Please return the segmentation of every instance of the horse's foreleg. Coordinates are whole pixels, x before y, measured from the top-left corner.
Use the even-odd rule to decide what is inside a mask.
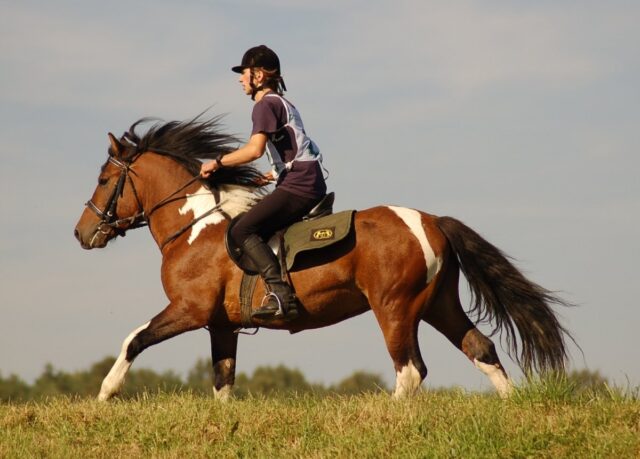
[[[204,327],[207,323],[197,319],[192,315],[188,314],[186,306],[172,303],[149,322],[133,331],[124,341],[119,356],[103,382],[97,399],[104,401],[118,393],[124,383],[125,377],[135,358],[146,348],[184,332]]]
[[[231,330],[221,329],[210,329],[212,361],[214,378],[214,398],[221,401],[227,401],[232,395],[232,390],[235,380],[236,356],[237,351],[238,335]]]
[[[137,334],[149,326],[150,322],[149,322],[135,330],[125,339],[122,345],[121,351],[116,361],[103,381],[101,387],[98,397],[99,400],[106,401],[114,395],[119,392],[124,382],[125,377],[132,363],[133,362],[126,359],[128,346]]]

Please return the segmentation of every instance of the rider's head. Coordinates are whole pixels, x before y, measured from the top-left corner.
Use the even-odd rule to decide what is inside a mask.
[[[274,51],[264,45],[260,45],[249,49],[245,53],[239,66],[232,67],[232,71],[241,74],[240,82],[243,83],[246,92],[254,99],[257,92],[262,90],[269,89],[281,95],[287,90],[281,75],[279,58]]]

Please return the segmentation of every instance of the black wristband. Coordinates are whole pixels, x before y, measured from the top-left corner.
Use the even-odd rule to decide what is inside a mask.
[[[216,162],[219,168],[223,168],[224,166],[221,161],[222,155],[218,155],[215,159]]]

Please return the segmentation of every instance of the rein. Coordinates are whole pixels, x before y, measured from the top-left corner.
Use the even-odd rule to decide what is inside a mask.
[[[195,176],[179,188],[155,204],[149,211],[145,212],[132,179],[128,173],[136,174],[131,166],[139,154],[130,161],[126,162],[119,161],[110,155],[108,162],[121,169],[121,174],[103,212],[95,203],[89,200],[84,205],[94,212],[101,220],[96,233],[108,234],[103,230],[104,226],[112,229],[119,235],[124,236],[127,230],[148,226],[151,215],[165,205],[175,200],[184,198],[184,196],[176,197],[176,195],[200,179],[199,175]],[[130,183],[138,206],[139,211],[131,217],[118,219],[116,213],[117,201],[122,196],[125,184],[128,179]],[[203,214],[197,217],[164,240],[159,247],[161,251],[168,244],[176,239],[198,222],[217,211],[219,211],[223,202],[220,202]],[[220,201],[219,194],[216,189],[214,193],[216,202]],[[130,224],[125,228],[120,228],[123,223]],[[223,216],[227,219],[231,218],[223,211]]]

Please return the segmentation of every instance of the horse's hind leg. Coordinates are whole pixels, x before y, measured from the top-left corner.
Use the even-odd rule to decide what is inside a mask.
[[[210,329],[212,360],[214,379],[214,396],[217,400],[224,401],[228,400],[232,394],[232,390],[235,380],[236,356],[237,351],[238,335],[231,330],[219,329]]]
[[[172,303],[149,322],[133,331],[123,342],[120,354],[102,384],[98,399],[104,402],[118,393],[124,383],[125,377],[136,357],[145,349],[150,346],[187,331],[201,328],[206,325],[206,321],[200,320],[186,312],[187,308],[182,305],[178,306]]]
[[[428,308],[423,319],[444,335],[473,362],[475,366],[487,376],[501,397],[505,398],[512,392],[513,386],[497,355],[493,342],[479,331],[470,320],[461,306],[458,294],[458,271],[450,268],[447,279],[445,279],[437,298]]]

